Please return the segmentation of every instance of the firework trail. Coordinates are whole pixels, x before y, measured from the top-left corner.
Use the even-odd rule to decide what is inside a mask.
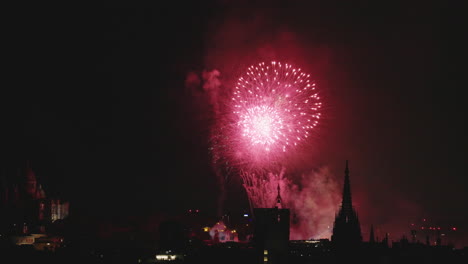
[[[249,67],[235,82],[229,97],[221,101],[216,116],[216,122],[212,128],[210,149],[213,165],[218,175],[224,175],[223,182],[231,175],[236,174],[241,177],[243,186],[247,194],[251,210],[255,208],[270,208],[274,206],[279,187],[284,206],[292,210],[295,218],[291,226],[291,238],[305,238],[313,236],[321,236],[329,231],[327,225],[334,214],[339,197],[332,196],[339,192],[327,171],[304,173],[298,185],[286,176],[286,167],[310,144],[313,133],[320,119],[321,102],[314,81],[310,79],[310,75],[289,64],[273,61],[268,63],[263,62]],[[325,214],[317,214],[319,209]]]
[[[277,196],[277,188],[279,185],[281,192],[282,206],[291,210],[292,214],[290,236],[291,239],[298,239],[323,238],[330,237],[332,229],[331,222],[332,224],[340,201],[340,185],[337,183],[327,167],[322,167],[316,170],[301,174],[298,184],[285,176],[286,169],[283,167],[278,174],[270,172],[264,173],[241,171],[240,175],[243,181],[243,185],[248,195],[249,203],[251,208],[271,208],[275,206],[275,199]]]
[[[284,178],[285,168],[282,168],[279,174],[274,174],[273,172],[263,173],[248,171],[244,170],[240,171],[240,175],[243,181],[243,186],[247,193],[251,209],[254,208],[270,208],[275,206],[275,199],[277,196],[277,186],[284,190],[288,188],[289,182]]]
[[[230,97],[224,107],[225,111],[218,112],[218,121],[213,130],[211,141],[211,153],[215,167],[229,172],[236,171],[241,177],[252,207],[271,206],[268,201],[273,194],[272,202],[277,194],[277,184],[281,185],[284,180],[285,163],[299,153],[300,148],[306,146],[309,138],[320,119],[320,109],[322,104],[318,95],[315,82],[310,79],[310,75],[289,64],[273,61],[268,63],[262,62],[248,67],[245,73],[239,77],[235,83]]]
[[[211,141],[213,160],[214,165],[222,165],[238,172],[243,179],[247,192],[251,194],[255,188],[249,185],[259,186],[260,182],[272,179],[271,174],[276,175],[276,182],[280,181],[286,164],[304,149],[320,119],[321,102],[314,82],[308,74],[290,64],[274,61],[266,63],[262,62],[251,66],[235,81],[230,97],[217,117],[218,121],[213,130]],[[258,200],[248,198],[254,203]]]

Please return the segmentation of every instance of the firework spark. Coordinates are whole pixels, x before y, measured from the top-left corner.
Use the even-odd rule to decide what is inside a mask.
[[[217,173],[226,177],[232,174],[239,174],[248,197],[250,208],[270,208],[276,205],[276,198],[279,191],[282,198],[282,205],[292,210],[296,218],[291,227],[291,237],[299,239],[309,238],[313,236],[323,237],[329,230],[327,224],[333,217],[339,196],[335,196],[338,189],[325,171],[303,175],[299,186],[286,176],[286,169],[292,160],[299,156],[308,144],[314,130],[318,125],[321,115],[320,111],[322,106],[315,82],[311,80],[310,75],[289,64],[273,61],[268,63],[262,62],[247,68],[246,72],[237,79],[227,102],[220,104],[222,109],[217,117],[217,121],[212,129],[210,150]],[[319,209],[324,212],[323,216],[316,213]],[[331,192],[321,192],[327,189]]]
[[[295,68],[289,64],[273,61],[269,63],[262,62],[249,67],[244,75],[239,78],[235,86],[231,101],[230,108],[233,122],[235,125],[232,137],[235,142],[236,153],[242,153],[242,158],[255,162],[262,166],[267,163],[278,162],[284,154],[297,147],[311,135],[311,130],[317,126],[321,115],[320,110],[322,104],[316,89],[316,84],[310,79],[310,75],[305,73],[299,68]]]

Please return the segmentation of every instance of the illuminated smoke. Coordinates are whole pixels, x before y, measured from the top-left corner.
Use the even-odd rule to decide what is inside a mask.
[[[208,99],[214,115],[214,120],[218,120],[220,113],[220,103],[222,100],[220,96],[221,81],[219,80],[220,72],[215,69],[211,71],[204,70],[202,73],[203,84],[202,88],[208,95]],[[220,148],[210,148],[213,167],[214,172],[218,180],[220,188],[220,194],[218,198],[218,210],[217,215],[220,216],[223,214],[224,206],[224,202],[226,198],[226,182],[229,175],[226,169],[225,163],[222,156],[219,152]],[[215,138],[218,132],[213,125],[210,129],[210,138]]]
[[[249,202],[251,208],[271,208],[275,206],[276,196],[277,198],[278,192],[277,188],[279,185],[281,194],[282,196],[285,191],[289,192],[290,183],[284,176],[285,169],[283,168],[280,173],[276,174],[271,172],[262,172],[258,171],[254,172],[250,171],[241,171],[240,175],[243,181],[243,185],[246,191],[248,196]]]
[[[200,73],[192,71],[188,72],[185,79],[185,87],[188,91],[188,95],[193,102],[194,106],[199,110],[207,106],[210,108],[207,113],[205,112],[200,114],[204,115],[205,118],[208,117],[207,119],[217,119],[216,115],[220,113],[219,102],[223,99],[220,96],[220,91],[222,84],[219,78],[221,74],[216,68],[212,70],[204,70]]]
[[[223,206],[226,196],[226,181],[229,175],[226,169],[224,158],[221,154],[221,145],[212,142],[217,142],[218,131],[216,129],[216,123],[212,122],[218,120],[221,112],[220,103],[223,101],[220,90],[222,86],[220,79],[221,74],[219,70],[214,69],[212,70],[204,70],[200,73],[194,72],[195,71],[188,72],[185,81],[185,86],[188,91],[188,95],[196,113],[198,114],[198,120],[201,121],[209,126],[210,151],[213,167],[212,167],[218,181],[220,189],[220,194],[218,198],[218,216],[223,215]],[[217,145],[217,147],[213,147],[213,145]]]
[[[202,73],[203,83],[202,89],[208,94],[209,98],[210,105],[212,106],[215,116],[218,115],[220,110],[219,107],[220,98],[219,97],[220,93],[219,90],[221,86],[221,81],[219,80],[220,74],[221,73],[217,70],[215,69],[211,71],[204,70]]]
[[[285,58],[312,71],[319,76],[326,76],[329,69],[331,52],[327,46],[319,43],[303,42],[303,34],[296,29],[289,30],[290,25],[284,23],[278,24],[278,17],[284,10],[259,7],[254,7],[249,4],[249,9],[235,8],[220,10],[208,29],[205,41],[204,64],[216,67],[219,71],[201,78],[204,82],[202,90],[210,96],[209,102],[215,115],[210,138],[210,151],[213,167],[220,183],[221,193],[219,200],[218,214],[221,214],[226,192],[224,190],[231,177],[240,177],[242,181],[252,207],[273,207],[279,182],[281,195],[295,216],[291,224],[291,238],[321,237],[327,234],[329,225],[333,223],[334,213],[339,201],[335,199],[339,191],[326,168],[297,177],[290,175],[284,169],[294,167],[301,163],[314,146],[320,114],[317,103],[321,103],[319,95],[306,103],[301,96],[317,94],[309,86],[304,93],[296,93],[294,89],[298,83],[292,76],[299,76],[303,83],[314,84],[313,76],[307,76],[306,70],[281,62]],[[292,82],[290,87],[280,86],[272,96],[274,67],[281,76],[282,83]],[[302,115],[299,106],[304,104],[310,106],[317,106],[315,110]],[[266,62],[262,65],[254,64],[251,68],[239,66],[253,59]],[[253,80],[252,75],[270,72],[273,78],[263,79],[264,75]],[[249,85],[260,79],[264,84],[258,82],[261,93]],[[287,99],[298,102],[298,107],[287,103]],[[294,113],[298,118],[288,114],[287,109]],[[300,120],[304,117],[310,117],[310,121]],[[212,90],[211,82],[219,89]],[[232,100],[233,95],[243,101]],[[278,63],[271,68],[273,60]],[[293,184],[291,178],[297,179]],[[279,61],[282,66],[279,72]],[[250,86],[252,93],[247,92]],[[258,97],[263,97],[263,103]]]
[[[341,190],[339,185],[327,167],[323,167],[318,170],[310,172],[301,176],[300,185],[291,186],[289,191],[285,193],[285,201],[290,208],[293,214],[293,218],[291,224],[291,230],[290,239],[330,238],[333,226],[334,219],[340,203],[341,195]]]
[[[241,174],[248,197],[251,208],[270,208],[274,207],[278,192],[277,187],[280,186],[280,193],[282,201],[282,206],[291,210],[291,218],[290,239],[297,240],[316,238],[330,238],[333,222],[340,203],[341,194],[339,185],[327,167],[322,168],[302,174],[298,182],[293,182],[288,176],[284,167],[278,174],[270,172],[249,172],[243,171]]]
[[[226,108],[216,114],[216,124],[212,127],[211,140],[211,150],[213,166],[221,182],[221,193],[219,208],[221,208],[225,193],[224,189],[227,177],[234,172],[242,178],[243,186],[248,196],[250,208],[274,208],[279,185],[284,206],[291,209],[293,213],[291,232],[291,238],[309,238],[313,236],[326,236],[329,226],[333,219],[337,203],[334,197],[334,183],[326,169],[303,176],[299,183],[294,183],[285,172],[289,162],[310,146],[311,136],[319,121],[321,104],[316,85],[303,70],[286,63],[273,61],[266,63],[259,63],[249,67],[245,73],[238,78],[231,95],[227,100],[218,100],[218,102],[226,102]],[[204,80],[214,82],[215,87],[219,87],[219,73],[205,74]],[[205,91],[212,91],[212,87],[208,84]],[[219,96],[218,92],[212,96]]]
[[[192,71],[188,73],[185,80],[185,86],[189,91],[190,89],[190,95],[194,95],[194,91],[201,85],[201,81],[197,73],[196,73]]]

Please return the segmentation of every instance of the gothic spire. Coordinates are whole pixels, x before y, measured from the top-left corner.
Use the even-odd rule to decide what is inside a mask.
[[[353,207],[352,203],[351,194],[351,190],[349,177],[349,173],[348,160],[346,160],[345,175],[343,189],[343,194],[341,207],[338,213],[335,217],[334,227],[333,228],[332,241],[334,245],[338,248],[343,246],[346,248],[350,247],[357,246],[362,242],[362,238],[360,226],[358,217],[356,212]]]
[[[342,206],[344,208],[348,209],[352,209],[352,205],[351,192],[349,176],[348,160],[346,160],[345,176],[343,189]]]
[[[280,209],[281,209],[282,201],[280,194],[280,187],[279,182],[277,186],[277,191],[276,204],[275,206]]]

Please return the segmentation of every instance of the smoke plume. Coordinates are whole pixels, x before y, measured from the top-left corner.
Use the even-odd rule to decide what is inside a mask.
[[[217,138],[217,131],[215,131],[215,124],[220,115],[220,102],[222,102],[221,94],[222,84],[220,78],[221,74],[219,70],[215,69],[211,70],[206,69],[199,73],[192,71],[186,74],[185,87],[189,90],[189,94],[195,103],[194,107],[199,111],[200,119],[203,119],[208,124],[209,128],[208,136],[210,141],[215,141]],[[218,181],[220,194],[219,194],[217,206],[218,216],[223,215],[223,207],[226,196],[226,184],[227,172],[225,169],[223,156],[219,148],[213,147],[213,142],[211,142],[210,151],[212,163],[212,168]]]
[[[277,200],[279,186],[282,207],[290,209],[291,213],[290,239],[297,240],[316,238],[330,238],[332,230],[334,219],[339,206],[341,194],[339,185],[331,173],[328,167],[324,167],[301,174],[296,181],[291,180],[294,178],[287,174],[284,167],[278,174],[270,172],[264,174],[260,173],[242,172],[242,176],[245,188],[248,194],[251,208],[270,208],[274,207]]]

